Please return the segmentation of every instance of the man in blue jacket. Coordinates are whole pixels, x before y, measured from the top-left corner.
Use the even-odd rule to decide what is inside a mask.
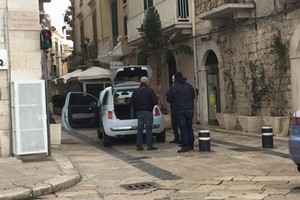
[[[153,114],[153,108],[157,103],[158,105],[158,100],[156,95],[153,89],[148,86],[150,80],[146,77],[144,76],[140,78],[140,87],[135,90],[132,96],[131,104],[135,107],[135,111],[137,112],[138,126],[136,141],[137,151],[143,150],[142,144],[143,142],[143,136],[144,124],[146,128],[146,134],[147,150],[157,150],[157,148],[153,146],[152,139]]]
[[[182,146],[178,153],[183,153],[193,149],[194,141],[193,127],[194,101],[195,97],[195,93],[194,89],[192,85],[186,82],[186,79],[180,71],[175,74],[175,83],[169,89],[166,94],[167,100],[172,106],[172,111],[174,112],[181,134],[181,142]]]

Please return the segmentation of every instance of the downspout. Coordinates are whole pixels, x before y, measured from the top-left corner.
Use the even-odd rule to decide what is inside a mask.
[[[8,68],[6,71],[7,80],[8,98],[8,107],[10,108],[9,111],[9,128],[8,130],[10,134],[9,136],[10,150],[9,156],[12,156],[13,148],[13,139],[12,134],[13,136],[12,129],[13,131],[12,124],[12,112],[11,107],[12,109],[11,101],[12,103],[11,94],[11,84],[10,86],[11,80],[11,72],[10,59],[9,40],[9,36],[8,17],[8,0],[6,0],[6,2],[5,13],[3,17],[4,19],[4,29],[5,45],[5,49],[7,49],[7,62]]]
[[[195,81],[196,99],[196,114],[197,118],[196,119],[196,123],[199,123],[200,121],[200,110],[198,102],[199,102],[199,93],[198,84],[199,86],[198,77],[198,73],[197,52],[197,46],[196,29],[196,24],[195,20],[196,20],[195,14],[196,16],[195,9],[195,0],[192,0],[192,26],[193,42],[193,46],[194,52],[193,50],[194,68],[194,75]]]

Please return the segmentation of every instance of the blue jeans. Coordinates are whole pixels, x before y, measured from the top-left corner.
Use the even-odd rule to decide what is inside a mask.
[[[180,133],[182,147],[188,147],[186,148],[193,147],[194,143],[194,138],[193,127],[193,110],[182,110],[176,112],[176,118],[181,134]]]
[[[138,124],[136,140],[136,146],[139,147],[137,148],[142,147],[143,141],[143,132],[145,126],[146,132],[146,136],[147,148],[152,148],[153,145],[152,140],[152,135],[153,117],[153,113],[149,111],[137,111],[137,116]]]

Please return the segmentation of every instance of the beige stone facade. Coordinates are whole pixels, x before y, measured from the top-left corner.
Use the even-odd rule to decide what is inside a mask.
[[[210,119],[209,107],[211,106],[209,83],[208,79],[210,67],[217,64],[216,74],[218,74],[218,93],[219,103],[217,112],[231,112],[241,115],[251,115],[251,87],[251,63],[256,63],[255,67],[262,66],[266,76],[264,79],[271,91],[269,96],[263,96],[262,107],[257,114],[262,115],[270,115],[275,110],[276,100],[274,97],[274,86],[281,88],[283,98],[281,100],[284,115],[289,115],[295,110],[300,108],[299,89],[299,67],[300,61],[299,52],[300,6],[298,2],[287,3],[283,1],[275,1],[271,0],[265,1],[240,1],[244,3],[233,6],[233,1],[218,1],[218,7],[214,4],[206,4],[211,7],[206,11],[200,8],[208,1],[203,0],[195,1],[196,19],[197,57],[197,86],[199,89],[198,107],[199,111],[198,120],[202,123],[209,123]],[[220,10],[226,6],[232,9],[238,6],[243,7],[249,6],[248,17],[236,19],[234,15],[240,11],[232,11],[229,16],[223,16],[223,21],[217,17],[204,13],[207,12],[215,12],[220,15],[224,14]],[[280,60],[274,46],[275,38],[280,39],[282,44],[288,48],[282,53],[288,53],[288,59],[285,65],[279,66],[286,68],[281,74],[281,79],[279,78],[277,65]],[[219,8],[219,11],[214,10],[215,7]],[[249,7],[252,5],[256,7],[253,8]]]
[[[39,19],[40,15],[39,6],[39,1],[35,0],[13,0],[15,1],[0,0],[0,13],[2,17],[0,20],[1,28],[0,41],[0,46],[1,50],[7,50],[8,57],[7,58],[7,63],[8,69],[0,69],[0,156],[5,157],[10,156],[12,152],[12,137],[11,102],[11,98],[9,88],[10,83],[17,80],[40,80],[42,75],[41,62],[41,54],[39,36],[41,27]]]

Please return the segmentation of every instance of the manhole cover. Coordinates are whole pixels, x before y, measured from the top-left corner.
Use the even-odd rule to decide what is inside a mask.
[[[128,190],[141,190],[146,189],[157,188],[160,186],[156,183],[152,182],[141,182],[141,183],[125,184],[120,186]]]

